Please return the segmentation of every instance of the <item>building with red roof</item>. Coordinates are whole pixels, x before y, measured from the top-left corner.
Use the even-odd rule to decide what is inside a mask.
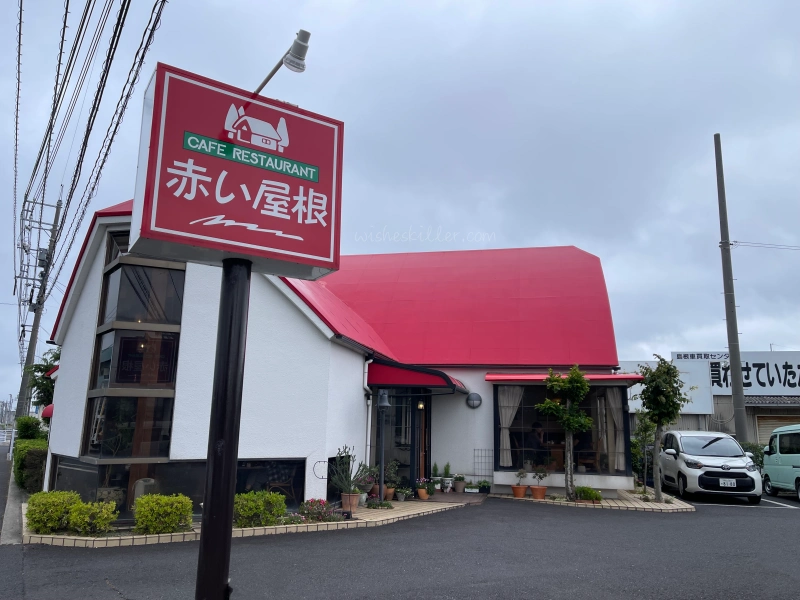
[[[489,480],[499,492],[515,481],[514,472],[545,464],[549,473],[543,484],[563,489],[565,431],[536,409],[545,398],[544,379],[549,369],[563,372],[577,364],[590,380],[591,391],[582,406],[594,421],[593,429],[575,440],[576,482],[607,491],[633,488],[626,390],[639,376],[619,374],[611,311],[600,259],[573,246],[344,256],[340,270],[314,282],[254,274],[252,278],[240,440],[237,490],[272,489],[285,493],[289,504],[330,494],[319,471],[344,445],[355,449],[357,460],[375,465],[379,416],[376,405],[379,390],[388,390],[391,407],[385,416],[387,460],[398,460],[400,477],[412,483],[446,464],[470,481]],[[221,270],[213,266],[173,262],[128,253],[127,242],[132,206],[130,201],[96,212],[72,273],[53,331],[53,341],[62,348],[46,478],[48,489],[76,489],[87,499],[115,500],[125,519],[137,495],[154,491],[189,494],[199,511],[203,490]]]

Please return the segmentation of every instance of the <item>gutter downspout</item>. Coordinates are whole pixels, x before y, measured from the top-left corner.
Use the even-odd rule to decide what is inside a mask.
[[[366,396],[367,412],[366,437],[365,444],[365,455],[364,462],[368,465],[370,461],[371,447],[371,433],[372,399],[372,393],[367,384],[368,378],[368,367],[373,362],[372,358],[365,360],[363,374],[363,388]]]

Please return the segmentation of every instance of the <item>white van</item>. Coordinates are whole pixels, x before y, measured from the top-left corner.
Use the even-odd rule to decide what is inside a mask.
[[[769,440],[769,445],[764,448],[763,486],[766,493],[771,496],[775,496],[782,491],[792,491],[800,501],[800,424],[778,427],[772,433]]]

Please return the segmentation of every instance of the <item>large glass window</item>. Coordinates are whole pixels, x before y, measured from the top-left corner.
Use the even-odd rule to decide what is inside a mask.
[[[133,397],[99,397],[90,399],[85,454],[100,459],[169,457],[173,402],[173,398]]]
[[[174,388],[177,362],[179,334],[173,333],[149,332],[127,330],[118,330],[108,332],[99,337],[93,389],[112,387],[129,387]]]
[[[72,458],[58,456],[53,458],[56,460],[55,466],[56,470],[55,485],[54,489],[60,491],[76,491],[81,497],[82,501],[87,502],[92,502],[96,501],[98,478],[98,467],[95,465],[88,464]]]
[[[124,264],[107,274],[104,297],[102,323],[116,320],[121,321],[166,324],[179,324],[181,317],[185,271]]]
[[[497,386],[498,446],[495,451],[497,459],[497,467],[503,470],[531,469],[540,464],[553,472],[564,472],[566,432],[553,418],[539,412],[537,407],[547,398],[545,386]],[[573,434],[573,458],[576,473],[624,474],[626,470],[623,412],[620,391],[615,388],[591,388],[589,394],[579,406],[594,421],[591,431]]]
[[[779,434],[779,442],[780,454],[800,454],[800,433]]]

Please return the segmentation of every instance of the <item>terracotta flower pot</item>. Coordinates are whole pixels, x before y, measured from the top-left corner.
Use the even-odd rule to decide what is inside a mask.
[[[395,489],[396,488],[384,487],[384,500],[388,501],[392,499],[394,495]]]
[[[418,498],[422,500],[427,500],[429,496],[428,495],[427,490],[424,488],[419,488],[415,491],[417,491]]]
[[[525,497],[528,487],[529,486],[523,486],[511,485],[513,496],[516,498],[521,498]]]
[[[466,481],[454,481],[453,484],[454,491],[457,493],[463,493],[466,487]]]
[[[370,490],[369,489],[368,495],[373,495],[377,496],[379,492],[379,486],[378,484],[374,484]]]
[[[530,486],[531,494],[532,498],[540,500],[544,500],[545,498],[547,486]]]
[[[355,511],[358,506],[360,496],[361,495],[357,493],[353,494],[349,494],[341,493],[342,503],[342,510],[347,512],[351,512]]]

